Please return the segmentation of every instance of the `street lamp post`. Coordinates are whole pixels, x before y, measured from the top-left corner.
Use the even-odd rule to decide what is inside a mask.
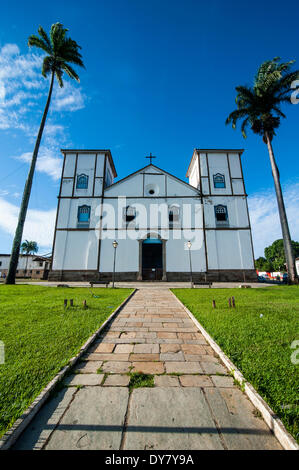
[[[187,245],[189,252],[190,271],[190,278],[191,288],[193,288],[193,284],[192,267],[191,254],[191,250],[192,244],[190,240],[189,242],[188,240]]]
[[[113,272],[113,279],[112,288],[116,287],[114,286],[115,282],[115,270],[116,254],[116,250],[118,246],[118,242],[115,240],[113,241],[114,255]]]

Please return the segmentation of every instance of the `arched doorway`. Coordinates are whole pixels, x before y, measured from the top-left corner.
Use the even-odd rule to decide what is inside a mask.
[[[148,238],[142,241],[142,280],[162,280],[163,276],[163,244],[161,240],[157,238]]]

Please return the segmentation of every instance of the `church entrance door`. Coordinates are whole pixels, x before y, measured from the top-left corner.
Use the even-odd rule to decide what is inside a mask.
[[[162,244],[161,240],[157,239],[149,239],[144,240],[142,244],[142,280],[162,280],[163,272],[163,265]]]

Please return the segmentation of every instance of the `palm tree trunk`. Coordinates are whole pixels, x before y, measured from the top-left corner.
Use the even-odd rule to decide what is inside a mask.
[[[6,280],[6,284],[15,284],[15,279],[19,256],[20,249],[24,226],[26,216],[29,202],[33,179],[36,163],[38,153],[44,128],[48,112],[52,94],[54,81],[54,74],[52,71],[51,82],[50,87],[46,104],[43,115],[38,134],[33,154],[30,168],[24,189],[22,201],[19,214],[18,222],[13,243],[8,274]]]
[[[283,239],[284,249],[286,261],[289,280],[292,283],[298,282],[298,278],[296,272],[295,261],[291,241],[290,233],[288,223],[284,202],[280,182],[280,177],[278,167],[277,167],[270,138],[267,132],[265,134],[270,159],[276,194],[278,207]]]

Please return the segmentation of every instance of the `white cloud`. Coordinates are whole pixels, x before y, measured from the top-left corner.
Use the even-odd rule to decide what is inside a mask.
[[[81,88],[76,87],[70,82],[64,81],[64,88],[56,87],[55,91],[52,105],[54,110],[59,111],[76,111],[80,109],[84,108],[85,104],[84,103],[84,97],[81,91]]]
[[[28,209],[23,235],[23,239],[27,239],[36,241],[40,248],[50,248],[52,245],[55,225],[56,211],[54,208],[47,211]],[[17,223],[19,211],[19,207],[12,204],[0,197],[0,228],[11,235],[14,235]]]
[[[61,178],[62,161],[62,157],[56,157],[57,153],[50,149],[45,147],[41,147],[37,160],[36,167],[36,171],[48,174],[53,180],[57,180]],[[30,163],[32,158],[32,152],[26,152],[19,156],[14,158],[25,162]]]
[[[272,244],[277,239],[282,239],[281,229],[276,198],[275,190],[268,190],[254,194],[248,198],[248,202],[250,215],[253,239],[255,257],[264,256],[264,248]],[[298,216],[299,200],[299,182],[288,183],[283,190],[284,198],[291,236],[292,240],[299,241],[299,220]]]

